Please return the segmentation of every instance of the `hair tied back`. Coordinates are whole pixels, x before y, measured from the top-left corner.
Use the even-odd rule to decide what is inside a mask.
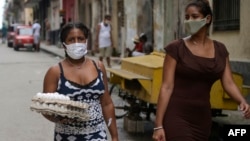
[[[202,2],[208,4],[209,6],[209,3],[210,5],[209,0],[197,0],[198,2]]]

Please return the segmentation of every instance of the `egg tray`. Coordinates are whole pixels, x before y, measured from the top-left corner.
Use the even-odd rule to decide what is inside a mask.
[[[32,103],[30,107],[31,110],[42,114],[51,115],[57,115],[69,118],[79,119],[77,120],[82,121],[86,121],[90,118],[89,117],[86,111],[89,106],[88,104],[82,102],[69,100],[47,99],[49,98],[40,98],[36,96],[35,95],[32,99]]]

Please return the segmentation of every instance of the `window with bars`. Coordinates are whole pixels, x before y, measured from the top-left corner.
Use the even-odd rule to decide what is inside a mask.
[[[214,12],[213,18],[214,16],[213,23],[213,30],[216,31],[234,30],[239,30],[240,28],[240,0],[213,0],[213,14]]]

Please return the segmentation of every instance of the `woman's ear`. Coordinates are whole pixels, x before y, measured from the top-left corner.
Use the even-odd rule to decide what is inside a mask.
[[[65,43],[63,42],[61,42],[61,46],[65,49],[66,49]]]
[[[206,22],[207,24],[211,23],[212,19],[212,16],[211,15],[207,15],[206,18]]]

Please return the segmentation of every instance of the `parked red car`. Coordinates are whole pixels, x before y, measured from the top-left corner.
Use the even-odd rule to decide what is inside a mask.
[[[13,46],[14,46],[14,50],[18,51],[20,48],[24,48],[33,50],[35,47],[33,33],[33,31],[31,26],[17,26],[16,30],[15,31]]]

